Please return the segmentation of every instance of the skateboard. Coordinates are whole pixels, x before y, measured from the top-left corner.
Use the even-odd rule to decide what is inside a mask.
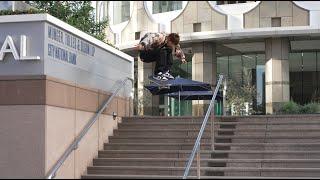
[[[171,80],[169,80],[163,81],[154,79],[152,75],[148,77],[149,80],[154,83],[158,85],[159,86],[159,90],[166,89],[170,89],[170,86],[171,84],[167,82]]]

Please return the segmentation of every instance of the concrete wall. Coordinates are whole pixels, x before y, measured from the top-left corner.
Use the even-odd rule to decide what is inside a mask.
[[[106,28],[106,32],[105,30],[106,35],[105,40],[108,40],[106,41],[112,44],[115,44],[115,35],[109,26]]]
[[[182,33],[188,33],[193,32],[193,24],[196,23],[201,23],[201,31],[206,31],[223,30],[227,29],[227,15],[221,13],[213,9],[207,1],[189,1],[185,8],[179,16],[172,20],[171,25],[171,32]]]
[[[0,108],[0,141],[1,145],[0,150],[0,178],[39,178],[44,177],[45,169],[44,170],[45,162],[45,123],[44,119],[45,115],[45,107],[42,105],[11,105],[7,106],[1,105]]]
[[[310,26],[319,27],[320,23],[319,19],[320,15],[320,2],[318,1],[294,1],[295,4],[305,9],[309,10],[310,16]]]
[[[89,112],[68,109],[51,106],[46,106],[46,134],[45,169],[46,172],[56,163],[58,159],[69,145],[80,132],[84,126],[94,114]],[[99,150],[103,150],[103,144],[108,141],[108,136],[112,135],[113,129],[117,127],[118,121],[113,120],[112,116],[108,115],[102,115],[96,123],[92,127],[84,138],[80,143],[78,148],[71,154],[57,173],[56,178],[75,178],[79,179],[86,172],[87,166],[92,165],[92,159],[96,157]]]
[[[276,17],[280,17],[281,19],[281,26],[307,26],[310,24],[309,21],[309,11],[298,6],[294,3],[291,1],[261,1],[255,8],[248,12],[244,14],[244,28],[253,28],[272,27],[271,22],[272,18]]]
[[[5,145],[0,148],[1,160],[0,167],[0,178],[43,178],[45,175],[75,138],[80,132],[84,126],[94,115],[103,102],[110,97],[110,93],[89,88],[82,87],[78,85],[54,78],[45,76],[38,76],[12,77],[7,76],[0,79],[0,86],[1,90],[0,95],[0,125],[1,143]],[[86,168],[97,154],[98,150],[103,149],[103,144],[108,141],[108,136],[112,135],[113,131],[117,126],[121,119],[113,120],[112,113],[115,112],[121,117],[129,115],[130,110],[129,99],[125,99],[121,97],[116,97],[111,103],[109,107],[93,126],[80,144],[79,148],[73,152],[60,169],[57,174],[57,178],[78,178],[86,172]]]
[[[122,30],[121,34],[122,38],[121,39],[121,43],[125,43],[129,41],[134,41],[135,39],[135,32],[140,32],[140,37],[142,37],[145,33],[150,32],[158,32],[159,30],[159,24],[152,21],[150,18],[147,14],[143,4],[143,1],[134,1],[133,4],[133,12],[131,17],[126,27]]]

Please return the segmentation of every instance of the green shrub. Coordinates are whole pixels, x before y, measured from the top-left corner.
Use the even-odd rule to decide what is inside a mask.
[[[300,113],[305,114],[311,114],[319,112],[320,108],[320,104],[316,103],[308,103],[310,104],[305,104],[302,108],[301,106]]]
[[[284,103],[282,107],[280,109],[280,113],[283,114],[309,114],[320,113],[320,104],[315,102],[314,102],[307,104],[303,105],[303,106],[298,104],[293,101],[289,101],[289,102]]]
[[[12,15],[27,14],[34,14],[45,13],[45,11],[31,8],[32,9],[26,10],[14,10],[16,11],[8,10],[0,10],[0,15]]]
[[[299,114],[301,112],[300,108],[301,110],[301,106],[293,101],[288,101],[290,102],[285,102],[281,108],[280,109],[280,113],[285,114]]]

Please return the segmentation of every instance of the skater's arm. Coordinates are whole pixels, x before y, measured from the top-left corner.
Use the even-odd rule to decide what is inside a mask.
[[[182,63],[186,63],[185,56],[179,44],[178,44],[175,49],[175,56],[180,59],[181,59]]]

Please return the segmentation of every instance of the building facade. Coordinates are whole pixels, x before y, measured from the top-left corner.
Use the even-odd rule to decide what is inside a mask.
[[[133,72],[134,58],[106,44],[62,21],[48,14],[24,14],[22,15],[8,15],[0,16],[0,141],[2,145],[0,149],[0,178],[45,178],[70,145],[79,135],[100,109],[103,105],[121,84],[124,79],[129,78],[133,79]],[[108,109],[104,110],[80,143],[78,147],[67,158],[56,174],[56,178],[81,178],[89,164],[111,135],[122,117],[132,115],[132,86],[129,80],[109,104]]]
[[[223,74],[240,85],[248,84],[256,88],[254,102],[249,102],[258,113],[273,114],[277,112],[283,103],[292,100],[301,104],[319,100],[320,78],[320,2],[312,1],[118,1],[95,2],[97,21],[108,16],[110,24],[107,38],[123,51],[135,57],[136,91],[139,102],[139,114],[158,114],[175,115],[177,108],[177,101],[164,96],[151,96],[144,90],[143,85],[148,83],[147,77],[152,73],[153,63],[141,63],[133,47],[146,32],[172,32],[179,33],[181,37],[181,44],[186,55],[188,63],[183,65],[176,61],[173,70],[175,75],[210,83],[215,86],[218,74]],[[207,101],[182,102],[183,115],[196,115],[200,108],[200,116],[206,108]]]

